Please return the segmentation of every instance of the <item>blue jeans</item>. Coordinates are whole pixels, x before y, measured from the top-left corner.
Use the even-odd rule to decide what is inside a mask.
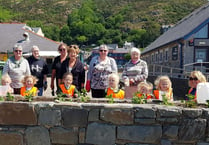
[[[38,96],[42,96],[43,94],[43,88],[38,88]]]

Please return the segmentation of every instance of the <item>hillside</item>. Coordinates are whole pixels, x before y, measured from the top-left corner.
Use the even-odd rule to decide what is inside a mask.
[[[131,38],[126,35],[133,35],[133,33],[131,30],[137,30],[134,35],[142,35],[136,39],[140,39],[148,40],[144,42],[137,45],[143,47],[147,45],[157,37],[160,35],[160,29],[161,25],[174,24],[197,8],[208,2],[207,0],[191,0],[187,1],[183,0],[118,0],[51,0],[0,0],[1,5],[0,8],[0,22],[26,22],[30,25],[43,27],[42,28],[47,37],[57,41],[65,39],[58,35],[63,27],[63,26],[67,25],[70,27],[69,21],[69,17],[74,11],[89,10],[89,8],[84,7],[83,4],[84,3],[90,2],[86,6],[91,8],[91,14],[98,17],[96,22],[94,18],[94,23],[101,23],[104,27],[105,31],[97,38],[96,43],[121,43],[126,40],[132,40],[137,38]],[[80,40],[84,34],[78,36],[75,41],[70,35],[68,40],[75,43],[84,44],[89,44],[93,41],[88,38],[83,39],[85,40]],[[118,30],[119,31],[109,34],[107,34],[108,29]],[[142,32],[137,31],[142,29],[146,30],[146,34],[141,34]],[[122,34],[119,39],[119,34],[115,35],[119,32],[124,32],[128,34]],[[113,42],[109,39],[110,36],[114,38]],[[80,20],[86,23],[86,17],[85,21],[79,17]],[[120,19],[117,23],[115,22]],[[89,6],[90,4],[94,6]],[[85,11],[82,13],[85,14]],[[80,33],[79,31],[76,32]]]

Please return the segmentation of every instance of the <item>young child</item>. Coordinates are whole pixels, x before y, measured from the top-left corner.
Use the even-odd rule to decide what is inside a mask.
[[[153,93],[156,99],[163,100],[163,96],[165,96],[169,101],[173,101],[173,97],[172,84],[170,78],[167,76],[159,76],[155,81],[155,85],[157,90],[154,90]]]
[[[38,80],[37,78],[31,75],[26,75],[23,79],[22,81],[23,85],[23,87],[21,87],[20,92],[21,95],[24,96],[30,95],[35,96],[37,96],[38,91],[37,87],[34,87],[34,86]]]
[[[68,72],[64,74],[62,80],[63,83],[59,85],[60,88],[62,92],[63,93],[67,95],[67,97],[78,97],[78,92],[75,85],[72,84],[73,81],[73,77],[72,73]]]
[[[8,86],[7,91],[9,93],[13,93],[13,90],[10,85],[12,81],[11,80],[10,76],[7,74],[3,74],[5,75],[2,75],[1,81],[1,85],[4,86]]]
[[[123,90],[119,89],[119,78],[118,74],[114,73],[113,73],[109,75],[108,80],[108,87],[106,91],[106,95],[109,96],[107,95],[112,95],[113,99],[114,98],[124,99],[124,94],[125,94]]]
[[[137,87],[137,91],[140,93],[137,94],[139,98],[140,97],[143,95],[145,95],[146,99],[151,99],[152,97],[152,93],[153,87],[152,83],[148,82],[140,82]]]

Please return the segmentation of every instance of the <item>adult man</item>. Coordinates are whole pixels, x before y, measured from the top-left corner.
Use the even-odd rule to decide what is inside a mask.
[[[38,96],[42,96],[43,94],[43,89],[46,89],[47,85],[47,79],[48,69],[47,64],[41,57],[40,59],[39,50],[38,46],[32,46],[31,52],[32,50],[32,56],[29,57],[28,60],[30,66],[30,70],[32,75],[37,77],[38,79],[38,81],[36,85],[34,85],[38,88],[39,92],[38,90]]]

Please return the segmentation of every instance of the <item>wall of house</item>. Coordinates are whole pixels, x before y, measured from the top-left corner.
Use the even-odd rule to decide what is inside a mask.
[[[0,144],[3,145],[81,145],[139,145],[143,144],[150,145],[186,145],[204,145],[209,144],[208,126],[209,116],[209,109],[205,108],[198,108],[194,109],[171,106],[167,106],[152,104],[145,104],[141,105],[133,104],[116,104],[94,103],[64,103],[42,102],[35,102],[31,103],[23,102],[1,102],[0,105],[0,129]]]

